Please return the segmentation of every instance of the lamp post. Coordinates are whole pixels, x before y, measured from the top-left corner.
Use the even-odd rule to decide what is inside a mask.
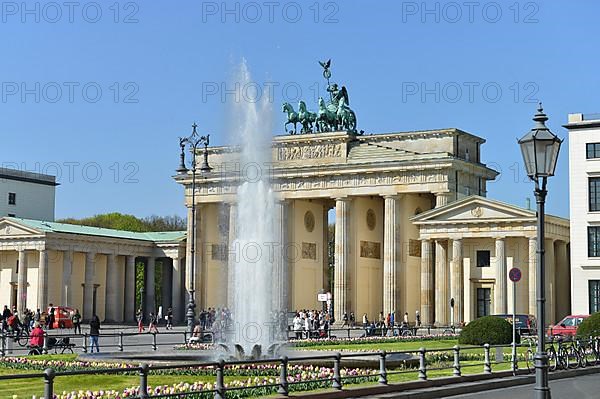
[[[195,262],[196,228],[196,204],[195,200],[197,167],[196,156],[198,148],[202,145],[204,146],[203,158],[203,162],[199,170],[203,173],[209,173],[212,169],[208,163],[208,149],[210,135],[203,136],[199,136],[197,132],[197,126],[195,122],[192,126],[193,130],[191,135],[187,137],[179,137],[180,153],[180,164],[177,173],[181,176],[189,174],[190,170],[186,167],[185,158],[185,150],[187,146],[192,154],[191,166],[192,182],[192,201],[191,205],[192,215],[192,227],[190,249],[191,262],[190,273],[189,294],[186,313],[187,329],[190,334],[193,332],[195,321],[195,310],[196,306],[194,297],[195,287]]]
[[[545,200],[547,193],[546,185],[548,177],[553,176],[555,169],[562,140],[555,135],[546,127],[545,123],[548,119],[540,103],[536,114],[533,119],[536,123],[534,127],[518,141],[524,161],[527,174],[535,184],[535,194],[537,206],[537,234],[536,293],[537,297],[538,343],[536,353],[534,357],[536,382],[534,389],[536,399],[548,399],[552,397],[548,383],[548,357],[545,351],[545,280],[544,275],[545,271],[544,226]]]

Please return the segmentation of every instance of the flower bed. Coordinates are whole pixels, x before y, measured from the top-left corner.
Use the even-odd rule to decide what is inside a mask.
[[[279,381],[277,377],[269,377],[257,376],[242,380],[232,380],[225,384],[225,388],[236,388],[238,389],[227,393],[227,398],[240,398],[252,396],[264,396],[276,393],[278,387],[276,385]],[[168,385],[148,386],[148,392],[152,395],[183,395],[189,399],[198,399],[213,398],[214,383],[200,382],[188,383],[182,382],[176,384]],[[329,368],[315,368],[311,370],[295,371],[291,370],[287,380],[289,384],[289,391],[303,391],[331,387],[331,381],[309,381],[317,379],[331,379],[333,375],[333,370]],[[63,392],[54,396],[55,399],[118,399],[138,397],[140,390],[139,386],[117,391],[113,390],[83,391]],[[352,384],[377,381],[378,377],[373,370],[359,369],[340,369],[341,377],[346,379],[345,383]]]
[[[440,334],[436,335],[414,336],[397,336],[393,337],[381,336],[347,338],[316,338],[296,340],[290,340],[290,342],[295,344],[296,347],[335,345],[357,344],[370,343],[388,343],[405,342],[426,341],[430,341],[454,339],[458,338],[458,334]]]

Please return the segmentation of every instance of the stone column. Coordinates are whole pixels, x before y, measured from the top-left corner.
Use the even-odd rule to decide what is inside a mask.
[[[38,308],[43,309],[47,308],[48,302],[48,252],[45,248],[39,251],[38,279],[38,283],[37,298]]]
[[[169,307],[172,307],[172,295],[173,275],[172,258],[161,258],[162,277],[162,299],[161,304],[162,306],[163,316],[165,316]]]
[[[463,301],[464,291],[463,268],[463,258],[462,253],[463,251],[462,240],[458,239],[452,239],[452,256],[450,280],[450,294],[451,298],[454,298],[453,319],[455,325],[460,325],[464,319],[464,310]]]
[[[227,258],[228,264],[227,268],[228,270],[227,280],[228,290],[227,302],[229,307],[232,308],[234,304],[234,293],[235,295],[234,286],[235,281],[234,278],[234,273],[237,266],[238,257],[242,255],[235,249],[235,242],[237,235],[237,203],[229,203],[229,226],[228,249],[228,254]]]
[[[423,325],[431,325],[434,321],[433,309],[434,297],[434,283],[433,250],[432,241],[424,239],[425,240],[421,240],[421,289],[420,293],[421,309],[421,320]]]
[[[63,252],[63,261],[62,284],[61,282],[62,291],[61,295],[64,306],[71,307],[73,306],[73,302],[72,298],[73,296],[71,284],[73,261],[73,250],[67,250]]]
[[[400,209],[398,196],[384,196],[384,248],[383,271],[383,309],[384,315],[393,313],[398,316],[397,311],[401,308],[397,302],[398,294],[399,270],[401,241],[399,225],[400,213]]]
[[[182,272],[182,265],[180,256],[171,258],[172,262],[172,272],[171,301],[173,310],[173,314],[175,321],[182,321],[184,312],[184,307],[181,300],[182,298],[181,292]]]
[[[120,309],[118,302],[118,294],[119,274],[117,271],[116,255],[112,253],[107,254],[106,279],[106,289],[105,312],[105,320],[115,322],[120,318],[118,315]]]
[[[348,269],[350,238],[350,211],[351,201],[347,198],[336,198],[336,205],[335,247],[334,293],[334,316],[337,323],[341,323],[345,312],[349,314],[351,310],[347,308],[348,304]]]
[[[550,239],[545,239],[545,264],[546,290],[545,294],[546,300],[546,322],[553,324],[558,320],[556,320],[555,309],[556,305],[555,300],[556,283],[555,276],[555,263],[554,240]]]
[[[135,314],[137,310],[135,306],[135,256],[131,255],[126,256],[125,275],[124,303],[124,309],[125,313],[124,316],[125,321],[133,321],[135,318]]]
[[[537,241],[536,237],[529,237],[528,240],[528,304],[529,314],[533,315],[537,315],[537,301],[536,284],[537,245]]]
[[[445,326],[449,324],[448,315],[449,302],[448,287],[448,282],[449,278],[448,273],[447,250],[447,242],[444,240],[436,240],[435,243],[435,324]]]
[[[84,283],[84,292],[83,305],[84,303],[83,315],[82,315],[85,320],[91,320],[93,313],[93,298],[95,278],[95,261],[96,253],[92,252],[87,252],[85,260]]]
[[[19,250],[18,254],[19,256],[18,262],[17,291],[17,311],[21,316],[27,307],[27,266],[28,268],[27,259],[27,252],[24,250]]]
[[[275,251],[274,284],[273,288],[274,292],[274,308],[278,310],[287,310],[289,288],[288,284],[289,266],[286,252],[288,240],[287,228],[288,226],[288,204],[284,201],[277,201],[275,204],[275,216],[276,224],[275,239],[277,243],[277,247]]]
[[[448,199],[450,195],[450,193],[435,193],[435,197],[436,201],[435,208],[441,207],[447,205],[448,203]]]
[[[324,292],[330,292],[329,266],[329,224],[328,220],[329,206],[326,201],[323,205],[323,213],[322,215],[323,227],[323,288]]]
[[[151,312],[156,314],[155,289],[155,257],[148,257],[146,267],[145,290],[145,306],[144,310],[146,314],[145,316]]]
[[[567,242],[563,241],[555,241],[555,265],[556,269],[554,274],[555,276],[556,286],[554,298],[555,304],[555,317],[557,321],[571,313],[570,300],[571,296],[570,279],[570,272],[567,246]]]
[[[507,270],[505,244],[505,238],[496,238],[495,243],[495,263],[496,269],[495,271],[496,279],[494,301],[495,314],[508,314],[508,302],[507,281],[508,277]]]

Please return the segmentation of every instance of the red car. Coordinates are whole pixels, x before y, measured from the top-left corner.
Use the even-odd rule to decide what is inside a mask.
[[[59,306],[53,306],[54,310],[55,319],[52,328],[73,328],[73,324],[71,318],[74,313],[74,309],[69,307]],[[46,313],[49,314],[51,309],[49,306]]]
[[[578,326],[582,323],[582,321],[591,315],[569,315],[562,319],[560,322],[553,326],[549,326],[547,334],[549,336],[575,336],[577,331]]]

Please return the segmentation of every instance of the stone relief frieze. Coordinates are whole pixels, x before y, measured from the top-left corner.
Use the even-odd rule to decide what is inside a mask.
[[[277,161],[284,161],[308,159],[333,158],[337,158],[342,156],[342,144],[316,144],[318,145],[292,146],[280,147],[276,149],[276,157]]]

